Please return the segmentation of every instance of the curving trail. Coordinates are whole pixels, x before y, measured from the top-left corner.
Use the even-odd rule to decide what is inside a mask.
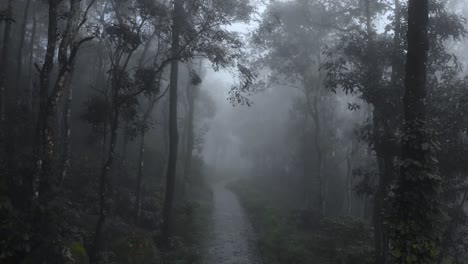
[[[240,204],[237,197],[229,190],[225,187],[227,183],[220,183],[213,186],[213,194],[214,204],[212,220],[212,233],[205,245],[205,251],[203,264],[260,264],[261,262],[255,247],[255,235],[251,224],[248,218]]]

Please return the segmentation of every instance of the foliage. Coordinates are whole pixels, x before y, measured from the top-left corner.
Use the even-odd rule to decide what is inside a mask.
[[[249,180],[240,180],[229,185],[230,189],[238,195],[241,201],[254,225],[258,238],[258,245],[263,262],[275,264],[284,263],[300,264],[311,263],[329,264],[350,263],[373,263],[372,254],[371,236],[370,229],[357,220],[346,218],[332,218],[320,219],[313,213],[278,207]]]

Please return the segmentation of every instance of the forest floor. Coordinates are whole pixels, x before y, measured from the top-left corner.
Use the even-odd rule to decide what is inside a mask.
[[[237,197],[232,191],[226,188],[228,182],[224,181],[213,184],[212,188],[213,192],[213,207],[211,223],[211,233],[207,238],[204,245],[205,251],[203,257],[203,264],[257,264],[261,263],[256,245],[256,237],[251,223]]]
[[[281,197],[276,193],[261,188],[265,180],[260,180],[259,183],[250,179],[241,179],[228,184],[227,188],[233,192],[239,200],[246,215],[251,222],[256,235],[256,244],[259,255],[264,263],[273,264],[339,264],[345,263],[350,264],[363,264],[374,263],[371,231],[368,225],[357,219],[346,217],[328,217],[321,219],[317,218],[312,212],[286,207],[279,201]]]

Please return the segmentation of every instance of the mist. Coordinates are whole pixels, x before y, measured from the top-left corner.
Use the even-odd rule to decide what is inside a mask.
[[[468,2],[461,0],[1,0],[0,13],[0,264],[156,264],[468,264],[468,136],[468,53],[467,30]]]

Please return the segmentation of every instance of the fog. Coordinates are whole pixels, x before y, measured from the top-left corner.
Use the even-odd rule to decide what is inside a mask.
[[[468,2],[462,0],[0,0],[0,264],[312,264],[468,264],[468,119]]]

